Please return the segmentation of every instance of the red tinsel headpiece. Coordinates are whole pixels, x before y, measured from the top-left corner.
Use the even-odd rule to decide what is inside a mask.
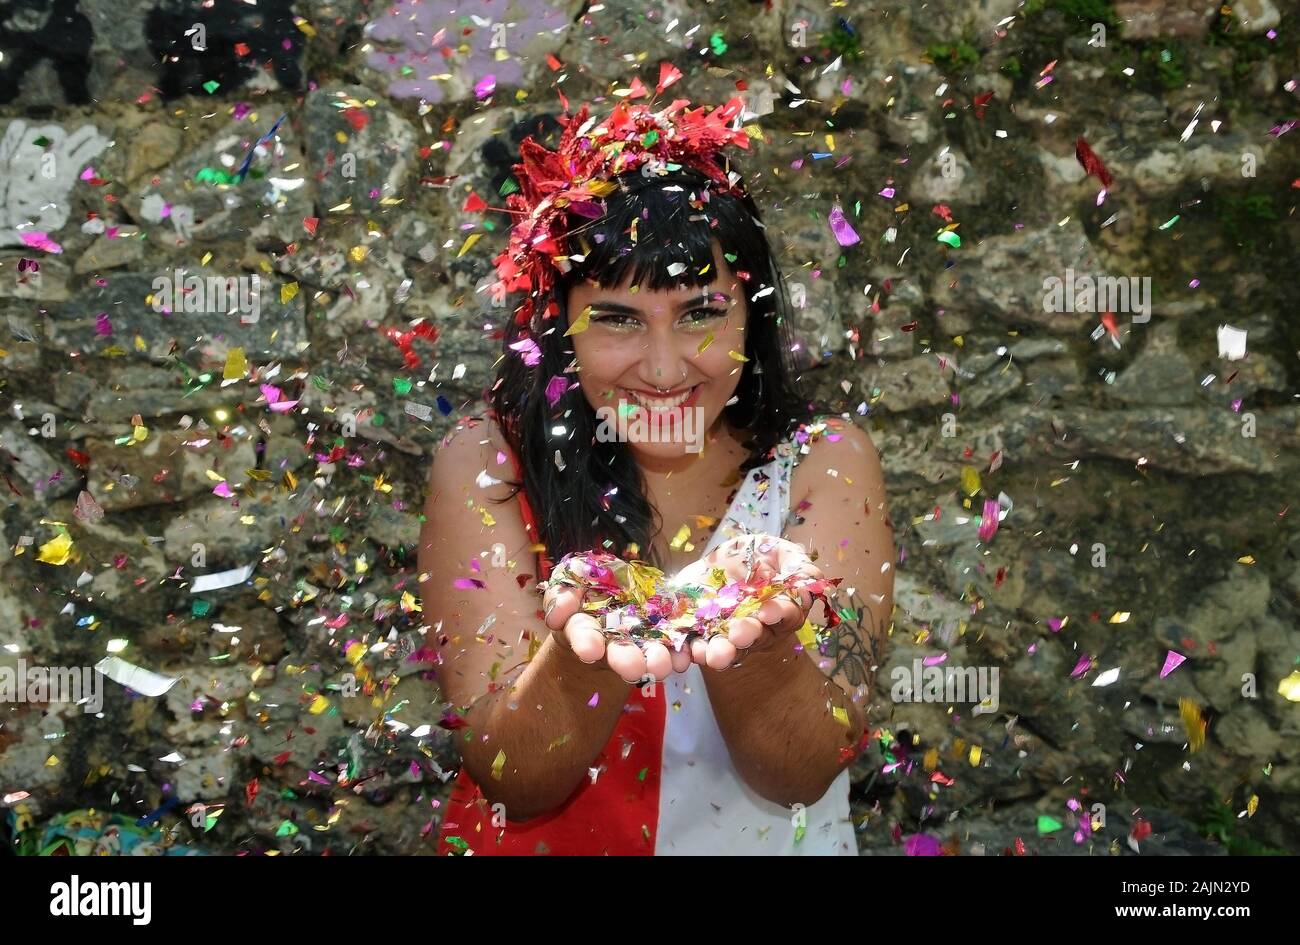
[[[519,217],[512,227],[508,247],[494,258],[498,279],[490,290],[500,296],[517,290],[527,293],[515,311],[517,324],[525,325],[535,316],[537,301],[545,297],[554,284],[557,273],[567,270],[569,215],[595,220],[604,214],[603,198],[615,190],[614,176],[648,166],[685,165],[702,172],[719,185],[719,192],[743,193],[737,173],[729,174],[716,163],[715,155],[727,143],[748,149],[748,136],[743,129],[730,127],[744,106],[738,96],[710,111],[704,106],[686,110],[690,100],[678,99],[656,113],[649,105],[621,102],[604,121],[597,123],[586,104],[570,119],[560,119],[565,128],[556,151],[549,151],[529,136],[520,145],[521,162],[513,168],[520,189],[506,197],[509,212]]]

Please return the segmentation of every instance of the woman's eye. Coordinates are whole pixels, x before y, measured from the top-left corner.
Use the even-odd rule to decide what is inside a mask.
[[[637,323],[635,318],[631,316],[623,314],[606,314],[591,318],[590,322],[615,327],[626,327]]]
[[[716,308],[700,308],[692,311],[687,314],[687,320],[691,322],[703,322],[726,315],[724,310]]]

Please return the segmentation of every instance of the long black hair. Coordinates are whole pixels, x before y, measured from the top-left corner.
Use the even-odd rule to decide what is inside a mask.
[[[524,489],[536,514],[539,532],[552,562],[571,552],[602,550],[625,556],[635,544],[640,559],[655,562],[652,538],[659,529],[657,513],[645,496],[640,470],[627,444],[597,439],[597,416],[575,382],[552,407],[545,393],[548,380],[571,369],[576,358],[567,330],[569,288],[589,278],[603,288],[617,288],[630,276],[633,284],[655,291],[685,284],[703,287],[713,281],[713,241],[718,241],[733,272],[740,276],[748,307],[743,368],[734,399],[724,410],[726,420],[745,433],[749,456],[739,469],[747,470],[768,460],[774,447],[815,412],[800,388],[792,363],[791,308],[788,292],[752,196],[709,190],[710,178],[685,165],[661,177],[630,173],[614,178],[618,188],[605,199],[605,214],[594,220],[572,216],[568,252],[584,256],[558,277],[550,298],[537,299],[539,312],[553,302],[559,313],[538,332],[510,318],[490,400],[506,440],[520,461],[524,481],[509,484]],[[531,367],[509,346],[527,333],[540,347],[541,362]],[[669,276],[671,263],[685,264],[680,276]],[[637,223],[635,243],[628,231]]]

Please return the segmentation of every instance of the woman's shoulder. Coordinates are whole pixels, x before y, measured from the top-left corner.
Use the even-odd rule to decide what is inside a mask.
[[[861,471],[879,467],[879,456],[868,432],[849,418],[841,415],[820,414],[797,426],[783,446],[795,467],[802,469],[804,478],[835,474],[840,469],[855,469]]]
[[[464,416],[444,435],[435,452],[432,465],[431,478],[445,485],[465,479],[473,480],[483,487],[495,487],[497,482],[511,478],[516,472],[511,460],[512,452],[500,425],[494,415],[488,412],[483,414]],[[510,495],[507,488],[503,495]]]

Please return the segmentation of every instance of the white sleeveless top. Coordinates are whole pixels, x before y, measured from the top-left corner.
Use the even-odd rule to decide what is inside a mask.
[[[746,785],[734,767],[712,710],[699,665],[694,664],[683,674],[671,674],[664,684],[668,705],[662,754],[658,831],[655,841],[655,855],[858,855],[849,804],[849,769],[841,771],[822,798],[802,811],[805,834],[796,842],[798,812],[763,798]],[[790,440],[779,445],[773,460],[750,471],[703,553],[707,553],[734,536],[750,533],[783,535],[790,508],[790,489],[797,447]]]

